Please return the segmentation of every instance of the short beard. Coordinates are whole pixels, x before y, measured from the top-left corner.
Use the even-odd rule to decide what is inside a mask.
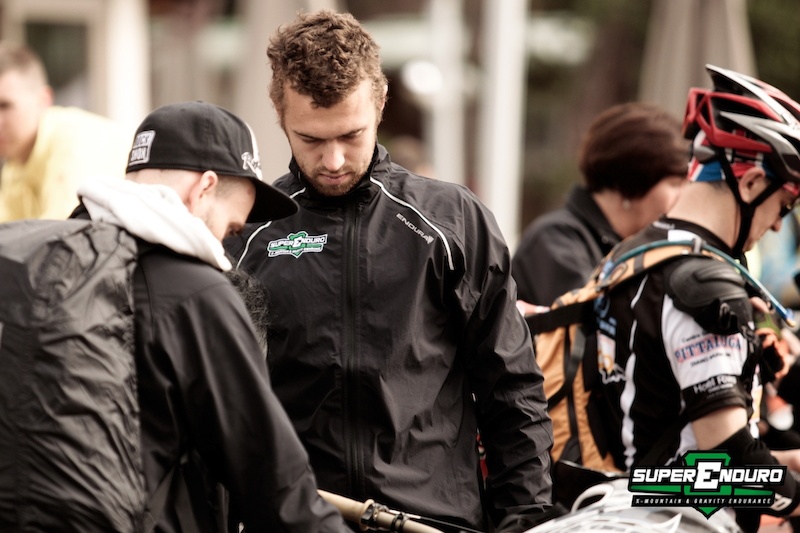
[[[312,187],[319,194],[326,197],[340,197],[348,194],[357,187],[369,169],[369,163],[367,166],[356,173],[352,173],[357,177],[351,181],[334,185],[322,185],[316,180],[309,177],[311,175],[301,168],[301,172],[305,179]]]
[[[321,195],[327,197],[337,197],[344,196],[351,192],[358,184],[361,180],[362,175],[360,178],[346,183],[332,186],[321,186],[317,183],[309,179],[308,181],[315,190],[317,192]]]

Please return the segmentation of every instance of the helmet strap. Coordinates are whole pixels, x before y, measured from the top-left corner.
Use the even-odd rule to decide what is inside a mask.
[[[748,203],[743,201],[739,191],[738,180],[734,174],[730,163],[725,155],[723,150],[719,149],[718,156],[725,178],[726,182],[733,194],[739,207],[740,215],[740,222],[737,240],[732,250],[734,256],[740,258],[744,256],[744,246],[748,237],[754,215],[756,210],[768,197],[781,188],[782,183],[777,180],[769,179],[767,187],[752,201]]]

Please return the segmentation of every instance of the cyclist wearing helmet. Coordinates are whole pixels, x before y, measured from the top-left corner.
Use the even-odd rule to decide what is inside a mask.
[[[730,263],[687,255],[623,283],[605,298],[599,318],[597,343],[601,388],[609,410],[611,451],[618,467],[626,471],[636,464],[679,464],[684,453],[692,450],[719,449],[728,452],[734,465],[783,464],[800,471],[800,451],[772,451],[756,438],[754,407],[758,405],[761,385],[773,376],[779,365],[764,356],[761,339],[754,333],[752,300],[743,277]],[[767,230],[779,230],[782,217],[796,205],[800,191],[800,105],[780,91],[758,80],[708,64],[714,88],[690,90],[682,133],[692,141],[692,156],[689,167],[689,182],[668,214],[616,247],[612,257],[657,240],[700,240],[740,260]],[[800,477],[788,473],[784,485],[777,487],[773,508],[736,509],[738,522],[747,531],[757,529],[760,514],[800,514]]]

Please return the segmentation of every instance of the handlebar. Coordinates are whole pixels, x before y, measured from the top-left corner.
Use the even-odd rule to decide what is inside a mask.
[[[421,517],[407,513],[392,510],[383,505],[375,503],[372,499],[361,502],[322,490],[318,490],[321,497],[337,508],[344,519],[359,524],[361,531],[390,531],[408,533],[444,533],[440,530],[415,521]]]

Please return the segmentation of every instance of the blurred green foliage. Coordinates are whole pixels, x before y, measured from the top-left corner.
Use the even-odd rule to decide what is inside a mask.
[[[530,0],[531,15],[563,13],[588,21],[593,29],[591,52],[584,63],[578,65],[548,64],[531,58],[528,67],[526,130],[523,170],[523,187],[521,193],[521,229],[538,216],[561,205],[569,189],[580,180],[576,159],[582,136],[592,118],[610,105],[637,99],[641,64],[651,4],[649,0]]]
[[[758,77],[782,90],[794,99],[800,99],[800,4],[795,0],[748,0],[748,10]]]

